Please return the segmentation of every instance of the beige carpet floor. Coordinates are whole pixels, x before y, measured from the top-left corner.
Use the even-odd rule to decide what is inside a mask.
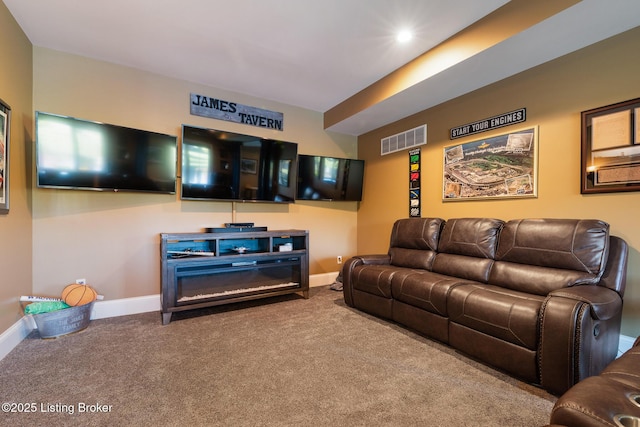
[[[555,397],[472,360],[447,347],[401,327],[346,307],[341,294],[326,287],[312,288],[308,301],[296,295],[175,314],[171,323],[163,327],[159,312],[92,321],[86,330],[54,339],[42,340],[36,330],[0,362],[0,399],[4,404],[0,425],[23,426],[506,426],[541,426],[547,423]]]

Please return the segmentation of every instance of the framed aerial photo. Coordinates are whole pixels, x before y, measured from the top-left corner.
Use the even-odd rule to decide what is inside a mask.
[[[640,191],[640,98],[630,100],[581,112],[581,194],[613,192]]]
[[[538,148],[537,127],[528,128],[470,142],[445,147],[443,154],[443,201],[481,200],[492,199],[537,197],[537,154]]]
[[[9,157],[10,135],[10,128],[11,108],[0,99],[0,214],[7,214],[9,211]]]

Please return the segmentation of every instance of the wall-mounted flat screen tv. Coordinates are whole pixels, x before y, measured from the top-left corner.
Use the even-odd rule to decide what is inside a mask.
[[[147,131],[41,112],[36,112],[36,156],[37,186],[49,188],[78,189],[109,191],[136,191],[166,193],[176,193],[177,145],[177,136]]]
[[[298,178],[296,199],[301,200],[358,201],[362,201],[364,169],[364,160],[329,157],[312,155],[298,155]]]
[[[192,126],[183,125],[181,151],[182,166],[181,173],[181,198],[187,200],[218,200],[252,202],[266,202],[293,203],[295,199],[297,168],[297,143],[263,138],[242,134]]]

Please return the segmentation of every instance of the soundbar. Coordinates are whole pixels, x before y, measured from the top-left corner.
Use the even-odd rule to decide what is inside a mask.
[[[223,233],[244,232],[267,231],[269,230],[266,226],[262,226],[254,227],[256,226],[248,227],[242,227],[229,226],[225,227],[210,227],[205,229],[207,233]]]
[[[254,223],[252,222],[240,222],[236,223],[224,223],[225,227],[254,227]]]

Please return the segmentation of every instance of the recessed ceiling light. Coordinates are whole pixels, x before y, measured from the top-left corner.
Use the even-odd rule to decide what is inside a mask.
[[[413,36],[410,30],[401,30],[397,35],[396,40],[401,43],[405,43],[411,40]]]

